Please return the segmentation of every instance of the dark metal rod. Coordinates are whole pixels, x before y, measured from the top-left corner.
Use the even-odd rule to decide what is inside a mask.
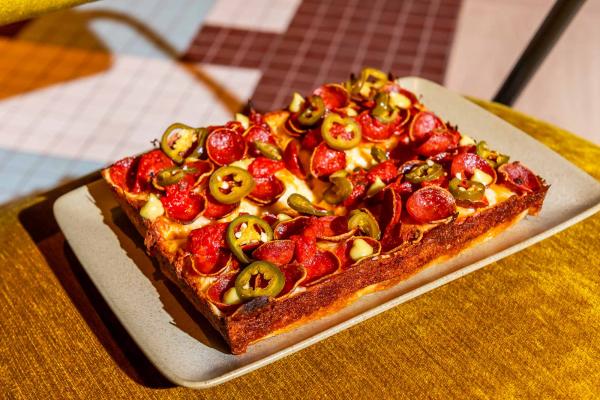
[[[557,0],[537,31],[523,52],[499,90],[493,100],[508,105],[512,105],[519,96],[546,57],[583,4],[586,0]]]

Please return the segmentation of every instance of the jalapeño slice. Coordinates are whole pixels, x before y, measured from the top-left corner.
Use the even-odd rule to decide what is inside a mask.
[[[281,150],[276,146],[270,143],[262,141],[253,141],[256,148],[263,156],[272,160],[280,161],[282,158]]]
[[[348,222],[348,227],[350,230],[357,229],[365,235],[377,240],[379,240],[381,235],[379,226],[376,220],[370,212],[366,209],[356,209],[350,212]]]
[[[233,204],[238,202],[252,191],[255,184],[251,175],[245,170],[241,168],[233,166],[223,166],[214,172],[209,179],[209,190],[212,196],[218,201],[224,204]]]
[[[187,155],[197,146],[198,138],[197,129],[191,127],[180,123],[175,123],[170,125],[163,134],[161,140],[161,148],[166,155],[178,164],[182,163]]]
[[[301,213],[318,216],[330,215],[329,211],[315,207],[307,198],[299,194],[295,193],[288,197],[287,202],[289,207]]]
[[[371,149],[370,153],[373,158],[378,162],[380,163],[385,161],[388,160],[388,156],[386,150],[378,146],[373,146]]]
[[[346,171],[341,170],[333,174],[329,177],[331,184],[325,192],[323,196],[324,200],[330,204],[338,204],[346,199],[352,192],[353,188],[352,184],[346,175],[347,175]]]
[[[478,202],[484,197],[485,187],[482,183],[470,180],[462,180],[457,178],[453,178],[449,183],[449,190],[451,193],[457,200],[473,202]]]
[[[352,148],[359,144],[362,137],[362,133],[360,125],[353,119],[349,117],[345,118],[335,113],[328,114],[323,123],[321,129],[322,136],[326,143],[332,148],[338,150],[344,150]]]
[[[374,117],[382,123],[386,124],[395,121],[398,117],[399,114],[398,109],[394,109],[390,103],[390,93],[381,92],[376,95],[375,100],[375,106],[371,112]]]
[[[304,109],[300,113],[297,118],[299,123],[304,126],[311,126],[317,123],[325,113],[325,105],[323,100],[320,96],[314,95],[309,97],[306,101]]]
[[[405,175],[406,180],[412,183],[420,183],[437,179],[443,175],[444,171],[442,166],[434,162],[428,161],[430,162],[424,162],[415,166]]]
[[[228,226],[226,234],[226,240],[230,249],[239,261],[246,264],[251,261],[244,251],[245,246],[254,245],[267,242],[273,240],[273,231],[268,223],[262,219],[251,215],[241,215],[234,219]]]
[[[265,296],[272,297],[276,297],[283,289],[285,282],[285,277],[278,267],[266,261],[255,261],[243,269],[239,274],[235,282],[235,288],[242,300],[249,300],[253,298]]]
[[[185,160],[203,160],[207,158],[207,154],[205,146],[206,139],[209,132],[207,128],[202,127],[197,129],[197,144],[195,148],[192,152]]]
[[[494,150],[490,150],[486,142],[481,140],[476,146],[476,154],[483,158],[494,168],[496,168],[509,161],[509,156],[501,154]]]

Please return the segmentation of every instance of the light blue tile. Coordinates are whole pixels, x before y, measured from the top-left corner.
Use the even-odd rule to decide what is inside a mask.
[[[0,204],[16,197],[26,195],[34,192],[46,190],[66,181],[77,178],[100,168],[104,165],[98,162],[57,157],[0,149]],[[7,161],[2,163],[2,157],[7,157]]]

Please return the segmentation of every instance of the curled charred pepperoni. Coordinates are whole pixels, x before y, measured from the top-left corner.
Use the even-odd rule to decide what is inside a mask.
[[[460,136],[454,132],[445,130],[441,130],[439,131],[434,131],[425,142],[415,149],[415,152],[421,155],[428,157],[436,155],[443,152],[451,151],[456,149],[460,140]]]
[[[349,94],[347,90],[342,86],[338,84],[326,84],[314,90],[313,94],[322,97],[326,110],[333,110],[344,107],[348,104],[349,100]]]
[[[244,134],[244,138],[248,147],[248,151],[251,156],[258,156],[262,153],[256,148],[255,142],[262,142],[271,144],[276,145],[277,143],[274,137],[271,133],[268,125],[251,125],[248,129]]]
[[[456,150],[452,151],[446,151],[436,154],[435,155],[430,157],[430,160],[437,163],[442,165],[447,168],[449,168],[455,156],[458,154]]]
[[[292,264],[287,264],[280,267],[280,270],[283,274],[285,278],[285,283],[283,288],[277,297],[281,297],[286,294],[290,292],[302,282],[305,278],[307,273],[304,267],[296,263],[290,263]]]
[[[330,175],[339,170],[345,169],[346,165],[346,156],[343,151],[335,150],[328,147],[325,143],[321,143],[313,152],[310,162],[311,173],[316,177],[322,177]]]
[[[288,239],[295,235],[299,235],[304,232],[310,221],[308,217],[304,216],[300,216],[292,219],[280,222],[274,227],[274,235],[275,239]]]
[[[192,175],[196,179],[195,186],[197,186],[205,182],[213,171],[215,166],[210,162],[205,160],[195,160],[193,161],[186,161],[184,165],[186,169],[186,173]]]
[[[304,263],[309,261],[313,259],[317,252],[318,248],[316,242],[316,237],[308,235],[307,232],[302,232],[301,234],[295,235],[290,236],[290,240],[294,242],[295,246],[295,250],[294,255],[296,261],[304,265]]]
[[[270,262],[278,266],[286,265],[292,261],[294,255],[295,245],[292,240],[273,240],[262,244],[252,253],[253,258],[256,259]]]
[[[340,261],[335,254],[330,251],[317,250],[313,257],[304,261],[302,264],[306,269],[307,274],[303,284],[309,284],[323,277],[331,274],[339,270],[340,266]]]
[[[293,140],[287,144],[283,156],[283,160],[286,168],[291,172],[298,177],[302,179],[306,179],[306,173],[300,159],[299,155],[300,147],[297,141]]]
[[[348,180],[352,183],[352,191],[348,197],[344,200],[343,205],[348,208],[352,208],[356,206],[363,199],[367,192],[370,184],[369,180],[365,171],[361,170],[347,176]]]
[[[500,166],[498,170],[503,183],[520,193],[526,193],[536,192],[540,190],[542,186],[540,179],[530,170],[518,161],[516,162],[508,163]]]
[[[314,129],[307,132],[307,133],[302,139],[301,143],[303,148],[308,150],[312,150],[318,146],[323,140],[321,132],[321,127]]]
[[[357,117],[357,121],[360,123],[362,130],[362,137],[369,141],[376,142],[384,141],[392,136],[395,123],[386,124],[382,123],[372,116],[370,114],[368,110],[363,112]]]
[[[229,121],[225,124],[224,128],[232,130],[234,131],[239,135],[243,135],[245,129],[240,121]]]
[[[136,159],[133,157],[128,157],[114,163],[109,169],[110,178],[113,184],[126,191],[129,191],[133,183],[135,175]]]
[[[367,177],[370,183],[375,182],[376,178],[380,178],[384,183],[388,183],[394,180],[398,175],[398,169],[394,162],[389,160],[376,165],[369,170],[367,174]]]
[[[165,188],[165,195],[160,198],[161,201],[168,217],[183,222],[191,222],[204,209],[204,199],[192,190],[195,184],[195,178],[191,175],[186,175],[181,180],[174,184],[170,185]]]
[[[285,185],[281,180],[273,176],[260,178],[255,178],[255,186],[251,193],[247,196],[253,201],[262,205],[271,204],[278,200],[285,191]]]
[[[211,132],[208,136],[205,144],[208,156],[212,161],[221,166],[226,165],[241,159],[245,156],[247,147],[244,138],[233,129],[220,128]]]
[[[460,175],[463,179],[470,179],[477,169],[492,177],[492,183],[496,181],[497,175],[493,167],[484,159],[476,154],[470,153],[461,153],[456,156],[452,162],[451,167],[451,175],[454,176]]]
[[[257,157],[248,167],[248,172],[255,178],[264,178],[271,177],[278,171],[285,168],[285,163],[281,161],[272,160],[265,157]]]
[[[229,273],[219,277],[217,281],[211,285],[207,291],[207,296],[211,302],[217,306],[220,310],[225,311],[232,311],[237,308],[240,304],[227,304],[223,302],[224,294],[230,289],[235,287],[235,280],[237,276],[237,273]]]
[[[390,232],[394,225],[400,222],[402,207],[402,200],[400,194],[391,188],[388,187],[383,190],[383,197],[381,211],[379,218],[379,227],[384,236]]]
[[[310,233],[320,239],[335,241],[343,240],[354,233],[353,231],[348,229],[348,220],[346,216],[324,216],[322,217],[310,217],[309,225],[306,229],[306,231],[310,231]]]
[[[428,111],[422,111],[416,114],[410,126],[409,135],[411,140],[417,143],[421,143],[428,139],[434,131],[445,130],[445,123],[433,113]]]
[[[135,193],[143,192],[151,190],[151,180],[159,172],[176,164],[165,154],[161,150],[156,149],[142,155],[139,159],[135,181],[132,191]]]
[[[435,186],[430,186],[418,190],[411,195],[407,201],[406,208],[410,216],[416,221],[420,223],[429,223],[441,221],[452,216],[456,211],[456,203],[454,198],[448,190]]]
[[[205,208],[202,214],[205,217],[209,219],[219,219],[228,215],[232,212],[238,207],[239,203],[229,204],[224,204],[219,202],[212,196],[207,189],[203,194],[205,201]]]
[[[225,267],[231,256],[231,254],[226,243],[226,232],[228,223],[213,223],[191,231],[188,237],[185,249],[191,253],[194,268],[198,273],[205,274],[211,274]]]

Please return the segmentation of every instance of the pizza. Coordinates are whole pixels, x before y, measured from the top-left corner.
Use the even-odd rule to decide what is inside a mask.
[[[157,259],[162,271],[177,285],[226,340],[234,354],[244,353],[252,343],[343,308],[359,297],[394,285],[433,263],[445,259],[498,234],[528,214],[535,215],[540,211],[549,185],[525,165],[494,148],[493,144],[475,140],[428,109],[420,98],[377,69],[367,68],[343,83],[324,84],[307,97],[295,92],[287,109],[264,113],[251,110],[222,125],[196,128],[179,123],[168,126],[156,148],[138,156],[124,158],[102,171],[122,208],[143,236],[148,253]]]

